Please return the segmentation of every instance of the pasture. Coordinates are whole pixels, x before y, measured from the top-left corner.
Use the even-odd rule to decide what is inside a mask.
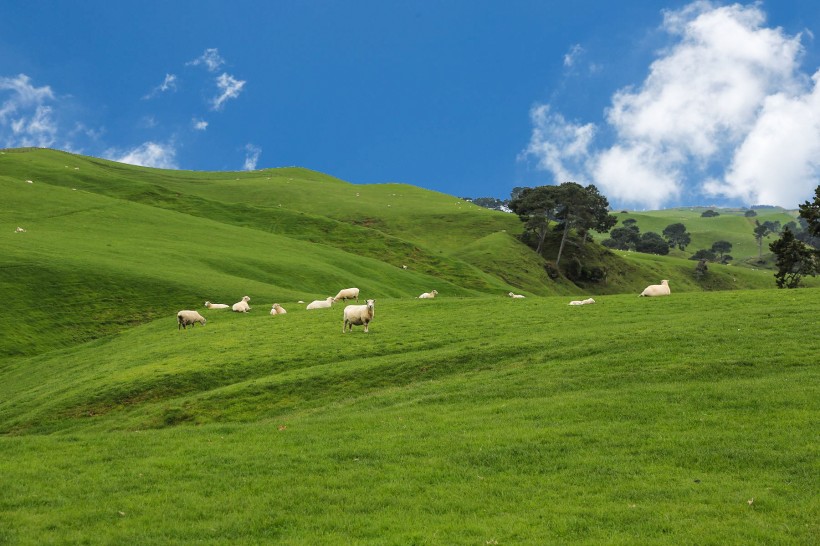
[[[370,333],[341,334],[341,308],[309,311],[286,301],[287,315],[272,317],[260,306],[247,315],[203,310],[209,324],[180,332],[170,316],[95,342],[3,363],[0,392],[0,540],[11,543],[144,543],[239,542],[396,544],[691,543],[812,543],[819,530],[817,424],[820,339],[816,334],[820,290],[678,293],[654,300],[628,295],[595,297],[598,304],[571,308],[564,297],[513,299],[490,297],[438,298],[434,300],[378,299]]]

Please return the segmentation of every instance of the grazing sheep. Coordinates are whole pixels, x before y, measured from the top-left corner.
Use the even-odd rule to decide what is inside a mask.
[[[206,301],[204,305],[205,305],[206,308],[211,309],[227,309],[232,307],[226,304],[219,304],[211,303],[210,301]]]
[[[573,306],[577,305],[581,305],[594,304],[596,301],[592,298],[587,298],[589,299],[572,301],[567,305],[573,305]]]
[[[667,296],[671,294],[671,292],[668,284],[668,280],[662,280],[660,285],[651,285],[645,288],[639,296],[645,296],[649,297],[658,296]]]
[[[232,305],[232,310],[236,312],[241,312],[245,313],[251,310],[247,302],[251,300],[249,296],[244,296],[241,301],[236,303]]]
[[[435,289],[430,292],[421,294],[418,298],[419,299],[430,299],[435,298],[435,297],[438,293]]]
[[[178,325],[178,329],[185,329],[189,324],[193,328],[196,322],[198,322],[205,326],[206,322],[206,319],[196,311],[190,310],[182,310],[177,313]]]
[[[307,305],[306,309],[309,310],[315,309],[328,308],[332,307],[332,303],[334,302],[334,297],[329,297],[324,300],[315,300]]]
[[[509,297],[516,299],[521,299],[526,297],[524,295],[514,294],[513,292],[509,292]]]
[[[359,294],[359,289],[354,287],[355,288],[351,288],[340,290],[338,294],[333,298],[335,303],[341,300],[354,299],[358,302]]]
[[[374,318],[375,312],[374,305],[376,300],[366,300],[366,305],[349,305],[345,307],[343,314],[344,319],[343,324],[343,334],[348,328],[351,333],[353,325],[364,325],[364,332],[368,333],[368,326],[370,321]]]
[[[277,315],[286,314],[287,312],[280,304],[276,303],[274,303],[270,312],[271,315]]]

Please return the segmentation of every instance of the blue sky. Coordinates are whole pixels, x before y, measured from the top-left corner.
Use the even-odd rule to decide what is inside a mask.
[[[700,204],[737,205],[772,204],[793,207],[810,197],[820,180],[820,11],[815,0],[785,0],[738,4],[702,1],[417,1],[98,1],[69,2],[29,0],[3,3],[0,19],[0,147],[43,146],[144,165],[195,170],[241,170],[295,165],[321,171],[355,183],[403,182],[459,196],[508,196],[512,188],[573,181],[596,184],[615,207],[650,208]]]

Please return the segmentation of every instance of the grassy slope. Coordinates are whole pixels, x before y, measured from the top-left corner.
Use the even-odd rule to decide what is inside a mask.
[[[0,370],[0,488],[0,538],[10,542],[110,542],[179,543],[211,540],[395,544],[546,543],[566,541],[625,543],[811,543],[818,531],[816,426],[820,340],[814,335],[820,290],[675,293],[671,298],[645,299],[631,295],[601,296],[596,306],[568,307],[566,297],[514,300],[492,297],[380,301],[371,334],[342,334],[339,309],[316,312],[297,308],[280,317],[210,312],[207,326],[180,332],[167,319],[136,327],[115,337],[40,356],[6,362]]]

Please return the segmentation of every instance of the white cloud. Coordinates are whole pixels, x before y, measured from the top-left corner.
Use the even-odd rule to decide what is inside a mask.
[[[49,104],[56,101],[54,93],[49,86],[35,87],[27,75],[21,74],[15,77],[0,77],[0,141],[3,147],[52,147],[57,140],[58,126],[54,116],[54,108]]]
[[[221,92],[218,96],[212,99],[212,109],[217,110],[221,110],[227,100],[237,98],[241,92],[246,82],[247,81],[238,80],[226,73],[224,73],[217,78],[217,86]]]
[[[259,158],[263,150],[259,147],[249,143],[245,147],[246,155],[243,168],[246,170],[255,170]]]
[[[142,166],[169,169],[174,169],[178,168],[175,158],[176,152],[174,145],[170,143],[162,144],[150,141],[126,151],[110,150],[106,153],[106,158],[123,163]]]
[[[547,116],[548,131],[544,131],[544,120],[533,114],[533,136],[524,154],[536,158],[538,167],[551,172],[559,182],[572,170],[599,186],[605,194],[626,203],[657,207],[677,199],[686,188],[693,193],[741,200],[746,204],[766,203],[794,206],[806,187],[817,185],[817,120],[820,115],[817,84],[811,92],[808,77],[799,70],[802,36],[786,36],[781,29],[765,28],[765,16],[759,4],[719,6],[700,0],[677,11],[664,11],[663,28],[674,41],[649,67],[649,75],[640,85],[616,91],[604,118],[615,141],[608,146],[594,148],[591,139],[567,138],[584,128],[584,135],[594,135],[596,126],[566,122],[558,113]],[[791,163],[787,165],[781,159],[786,146]],[[571,67],[574,57],[569,54],[564,63]],[[774,165],[781,176],[774,183]]]
[[[214,72],[220,68],[225,63],[224,59],[220,56],[217,48],[210,48],[205,50],[201,56],[185,64],[188,65],[196,66],[200,65],[204,65],[209,72]]]
[[[142,98],[145,100],[150,99],[155,97],[162,93],[169,91],[177,91],[177,76],[173,74],[166,74],[164,81],[161,84],[154,88],[147,94]]]
[[[565,54],[563,62],[565,67],[572,67],[575,63],[580,55],[584,52],[584,48],[579,44],[574,44],[566,54]]]
[[[208,126],[208,122],[205,120],[194,118],[192,120],[192,125],[195,130],[204,131],[206,130]]]

